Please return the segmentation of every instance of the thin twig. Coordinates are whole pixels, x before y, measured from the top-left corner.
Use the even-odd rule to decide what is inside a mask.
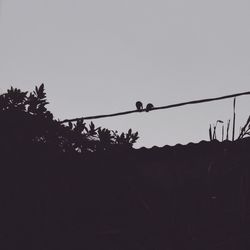
[[[185,102],[174,104],[163,106],[157,107],[153,107],[150,111],[160,110],[162,109],[166,109],[188,105],[201,103],[214,101],[226,99],[235,97],[240,96],[246,95],[250,95],[250,91],[246,92],[238,93],[235,94],[218,97],[212,98],[203,99]],[[90,120],[104,118],[117,116],[126,115],[134,113],[139,113],[148,111],[145,109],[141,109],[143,110],[134,110],[121,112],[103,115],[99,115],[83,117],[79,118],[70,119],[66,119],[62,121],[59,121],[59,123],[74,122],[75,122],[82,119],[85,120]]]

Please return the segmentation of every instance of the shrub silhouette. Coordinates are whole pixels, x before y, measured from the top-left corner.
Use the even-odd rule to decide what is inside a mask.
[[[12,135],[16,135],[15,139],[22,137],[22,143],[25,142],[40,143],[50,145],[58,148],[64,152],[76,152],[80,153],[89,152],[109,150],[114,148],[125,149],[132,148],[138,138],[138,133],[132,133],[131,129],[126,133],[120,133],[104,128],[96,127],[92,121],[88,126],[82,119],[73,124],[70,121],[67,126],[54,119],[53,114],[49,111],[47,109],[46,105],[48,104],[43,83],[38,87],[36,86],[34,91],[28,94],[28,92],[24,92],[19,89],[11,87],[6,93],[0,95],[0,113],[6,125],[2,124],[1,131],[9,131]]]

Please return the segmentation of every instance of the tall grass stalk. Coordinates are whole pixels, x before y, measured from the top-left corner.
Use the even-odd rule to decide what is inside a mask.
[[[230,121],[232,120],[229,119],[227,123],[227,129],[226,136],[226,140],[229,140],[229,135]]]
[[[243,127],[240,127],[239,131],[239,135],[235,140],[235,136],[236,118],[236,98],[235,96],[233,103],[233,111],[232,130],[232,141],[242,139],[248,136],[250,137],[250,115],[248,118],[246,122]],[[221,132],[222,134],[221,139],[222,137],[222,141],[227,140],[229,140],[229,133],[231,120],[229,118],[225,127],[224,124],[223,124]],[[209,131],[209,135],[210,141],[215,140],[217,139],[216,130],[218,122],[219,123],[224,123],[223,121],[219,120],[217,120],[215,125],[212,126],[210,123]]]
[[[211,142],[213,139],[212,132],[212,128],[210,123],[209,132],[209,136]]]
[[[236,102],[236,98],[235,96],[233,103],[233,121],[232,136],[232,141],[234,141],[235,135],[235,119],[236,115],[235,110]]]
[[[222,130],[222,142],[224,139],[224,125],[223,123]]]
[[[210,141],[215,140],[217,139],[216,132],[217,127],[218,123],[225,123],[221,120],[217,120],[215,125],[213,125],[213,130],[211,125],[210,123],[209,131],[209,135]],[[224,133],[224,128],[222,127],[223,135]],[[224,138],[224,135],[223,136]],[[223,141],[223,138],[222,139]]]

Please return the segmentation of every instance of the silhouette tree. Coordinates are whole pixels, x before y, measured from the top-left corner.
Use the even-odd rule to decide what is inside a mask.
[[[64,152],[77,152],[79,153],[109,150],[115,147],[118,148],[131,148],[138,138],[138,133],[132,133],[131,129],[126,133],[120,133],[105,128],[97,127],[96,128],[92,121],[88,126],[81,118],[74,123],[70,122],[66,125],[59,122],[59,120],[55,120],[52,113],[48,111],[46,105],[49,103],[46,98],[44,84],[42,84],[38,87],[36,86],[34,91],[28,94],[28,92],[24,92],[19,89],[11,87],[6,93],[0,95],[0,114],[4,121],[1,126],[1,131],[8,135],[12,134],[11,138],[16,141],[18,137],[19,143],[31,143],[46,144],[58,148]]]

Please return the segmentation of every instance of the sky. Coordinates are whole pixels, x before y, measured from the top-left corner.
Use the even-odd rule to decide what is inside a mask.
[[[85,116],[119,112],[134,109],[136,101],[141,101],[145,105],[150,102],[157,106],[242,92],[250,90],[250,2],[246,0],[163,0],[69,0],[0,0],[0,94],[12,86],[30,91],[37,85],[44,83],[49,103],[48,108],[60,120]],[[233,100],[220,101],[146,113],[137,113],[125,116],[95,120],[96,125],[123,132],[131,128],[139,133],[140,138],[134,147],[146,147],[182,144],[204,140],[209,140],[208,133],[209,123],[213,124],[219,119],[226,123],[228,119],[232,119]],[[236,135],[250,113],[250,96],[236,98]],[[219,124],[217,134],[221,136],[221,124]]]

